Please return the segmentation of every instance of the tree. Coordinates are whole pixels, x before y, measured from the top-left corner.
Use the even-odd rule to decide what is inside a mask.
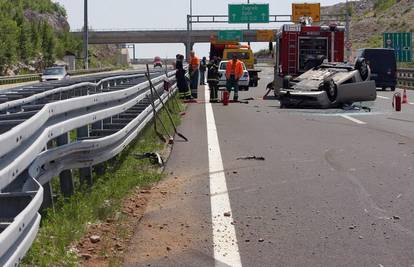
[[[0,17],[0,73],[4,73],[12,64],[16,62],[17,58],[17,51],[16,47],[18,46],[17,42],[17,38],[19,31],[16,22],[10,19]]]
[[[45,67],[53,65],[53,64],[55,60],[55,41],[52,29],[51,28],[46,22],[43,23],[42,32],[42,47],[43,59]]]
[[[25,21],[24,20],[21,26],[20,25],[19,38],[19,56],[22,61],[26,63],[28,63],[30,59],[32,59],[34,55],[33,47],[31,37],[31,31],[30,33],[31,28],[29,24]]]

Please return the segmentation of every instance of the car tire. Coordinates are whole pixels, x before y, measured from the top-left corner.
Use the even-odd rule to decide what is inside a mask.
[[[332,103],[336,102],[338,93],[337,85],[335,83],[333,79],[331,79],[324,81],[324,85],[323,83],[324,89],[325,91],[328,97],[328,98],[331,102]]]
[[[382,91],[386,91],[386,87],[382,87]]]
[[[362,80],[365,81],[369,78],[369,67],[364,58],[358,58],[354,68],[358,70]]]
[[[396,91],[394,90],[396,89],[394,85],[392,88],[391,86],[391,91]]]

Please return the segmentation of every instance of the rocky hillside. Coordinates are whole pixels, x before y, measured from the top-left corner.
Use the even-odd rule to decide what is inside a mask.
[[[414,31],[414,0],[362,0],[360,1],[350,1],[350,14],[352,15],[351,30],[351,39],[354,48],[363,47],[382,47],[382,32]],[[346,7],[344,2],[336,5],[322,8],[322,14],[338,14],[345,13]]]
[[[62,60],[63,56],[68,52],[76,55],[78,59],[78,67],[82,67],[82,42],[71,35],[66,13],[65,9],[57,3],[55,3],[50,0],[0,0],[0,75],[11,75],[38,72],[58,61]],[[99,47],[91,47],[91,67],[116,65],[119,51],[116,47],[104,46]]]

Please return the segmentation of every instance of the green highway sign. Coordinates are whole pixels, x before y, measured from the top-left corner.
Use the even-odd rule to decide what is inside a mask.
[[[412,62],[412,33],[410,32],[403,32],[387,33],[387,32],[383,34],[383,38],[384,48],[391,48],[395,49],[396,58],[398,62]]]
[[[229,23],[269,23],[269,4],[229,4],[228,11]]]
[[[221,41],[239,41],[239,42],[243,41],[243,32],[240,30],[221,30],[223,31],[218,31],[218,40]]]

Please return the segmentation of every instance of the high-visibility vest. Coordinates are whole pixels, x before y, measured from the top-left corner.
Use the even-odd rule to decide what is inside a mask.
[[[229,60],[226,67],[226,76],[228,80],[232,74],[233,75],[234,75],[236,80],[240,79],[243,75],[243,63],[239,60],[237,60],[235,64],[234,64],[233,60]]]

